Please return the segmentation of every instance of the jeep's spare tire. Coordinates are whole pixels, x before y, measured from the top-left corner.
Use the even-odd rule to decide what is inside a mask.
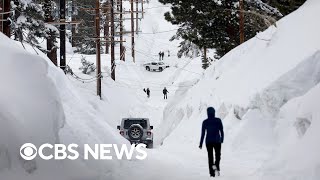
[[[143,127],[142,129],[141,125],[137,124],[134,124],[130,126],[128,130],[128,137],[129,135],[130,139],[135,140],[140,140],[142,138],[143,134]]]

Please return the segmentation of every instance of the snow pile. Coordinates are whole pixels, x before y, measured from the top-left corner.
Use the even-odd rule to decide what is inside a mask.
[[[196,156],[202,120],[206,118],[206,107],[211,106],[216,108],[219,117],[223,119],[226,136],[223,151],[222,169],[227,170],[226,175],[239,178],[266,179],[295,179],[301,177],[305,179],[319,179],[319,168],[320,160],[318,155],[319,143],[316,139],[319,135],[319,115],[316,109],[318,105],[316,101],[319,97],[320,67],[320,58],[319,54],[320,46],[320,23],[310,21],[315,15],[319,15],[320,2],[316,0],[308,0],[300,9],[277,22],[276,26],[271,27],[229,53],[213,66],[208,69],[204,77],[194,88],[176,96],[178,100],[169,104],[164,113],[164,118],[160,126],[158,143],[163,143],[163,149],[182,157],[181,149],[190,149],[189,156]],[[198,162],[190,161],[190,165]]]
[[[272,173],[262,173],[262,177],[268,175],[273,179],[295,179],[293,177],[305,179],[319,179],[320,175],[320,156],[318,152],[320,151],[320,144],[318,139],[320,134],[319,132],[320,126],[320,114],[319,109],[320,103],[318,100],[320,97],[320,83],[304,95],[291,100],[282,107],[279,114],[275,128],[276,133],[280,143],[275,155],[267,165],[265,165],[266,171]]]
[[[48,161],[42,160],[38,157],[31,161],[26,161],[21,158],[19,152],[21,145],[25,143],[34,143],[38,148],[41,144],[48,143],[53,144],[58,143],[69,144],[74,143],[78,144],[80,149],[85,144],[104,144],[108,143],[121,144],[127,143],[118,133],[115,128],[111,127],[107,122],[103,116],[102,109],[112,107],[108,102],[102,102],[95,96],[88,97],[81,94],[71,85],[62,71],[54,66],[43,54],[39,56],[31,54],[19,47],[15,42],[0,34],[0,51],[1,55],[0,68],[0,79],[3,84],[0,91],[0,177],[6,179],[19,179],[23,178],[36,179],[65,179],[96,179],[104,177],[110,177],[110,173],[121,161],[101,161],[89,160],[85,161],[81,158],[83,150],[79,149],[80,156],[79,160],[73,161],[68,160],[58,161]],[[113,108],[105,112],[110,114],[109,118],[120,111]],[[29,45],[25,44],[26,49],[32,49]]]
[[[2,84],[0,92],[0,104],[1,108],[0,115],[1,124],[0,133],[0,173],[10,173],[7,171],[13,171],[12,174],[17,176],[21,173],[32,173],[35,171],[42,171],[46,164],[52,165],[54,163],[47,163],[38,159],[34,161],[25,161],[20,158],[19,151],[21,145],[27,142],[33,143],[38,146],[44,143],[60,143],[59,133],[59,129],[63,127],[65,119],[65,115],[57,89],[54,83],[48,76],[48,64],[40,57],[31,55],[17,47],[15,43],[0,33],[1,42],[0,45],[1,56],[0,77]]]

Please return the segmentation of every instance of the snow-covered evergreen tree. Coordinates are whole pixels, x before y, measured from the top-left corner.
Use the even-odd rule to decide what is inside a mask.
[[[216,49],[217,57],[221,57],[232,49],[240,44],[239,33],[239,0],[183,0],[185,1],[177,0],[160,0],[160,3],[172,5],[170,12],[165,13],[165,19],[175,25],[179,25],[176,35],[172,39],[182,39],[198,46],[199,48]],[[266,4],[260,0],[244,0],[245,4],[245,31],[246,39],[253,37],[257,32],[265,29],[273,23],[266,23],[266,21],[270,22],[270,19],[275,19],[272,17],[281,17],[281,13],[276,9]],[[188,43],[183,41],[181,44],[180,54],[189,51],[187,47]]]
[[[261,0],[264,2],[272,6],[277,8],[283,15],[286,15],[290,13],[300,7],[306,0],[274,0]]]
[[[11,17],[13,21],[13,26],[12,30],[15,36],[15,39],[21,42],[26,42],[36,47],[45,52],[47,51],[39,45],[40,44],[39,39],[42,38],[47,38],[51,30],[52,32],[57,30],[52,26],[47,26],[44,21],[45,15],[42,5],[37,3],[33,1],[17,0],[13,0],[15,1],[11,1],[11,8],[16,13]]]
[[[72,35],[74,39],[75,47],[78,49],[75,51],[84,54],[95,54],[96,52],[96,42],[89,38],[91,38],[95,37],[95,21],[94,23],[95,17],[95,12],[91,11],[88,11],[80,10],[80,8],[94,8],[95,6],[95,1],[81,0],[77,0],[75,4],[78,8],[79,9],[75,9],[77,12],[75,17],[77,21],[81,21],[81,23],[76,29],[77,33]]]

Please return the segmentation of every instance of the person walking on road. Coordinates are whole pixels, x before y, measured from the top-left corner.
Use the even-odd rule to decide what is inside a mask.
[[[148,98],[150,97],[150,91],[148,87],[146,91]]]
[[[159,55],[159,61],[161,61],[162,56],[162,52],[160,50]]]
[[[169,93],[169,92],[166,88],[165,86],[163,90],[164,98],[165,99],[167,99],[167,93]]]
[[[161,55],[163,61],[164,59],[164,52],[161,52]]]
[[[224,135],[223,126],[222,122],[220,118],[215,117],[215,110],[212,106],[207,109],[208,118],[207,119],[203,121],[202,126],[201,136],[199,148],[202,149],[202,145],[204,140],[204,136],[206,135],[206,146],[208,154],[208,156],[209,172],[211,177],[215,177],[215,172],[217,169],[217,174],[219,177],[220,173],[220,169],[221,149],[221,144],[223,143],[224,139]],[[214,162],[213,153],[213,149],[215,152],[215,164]]]

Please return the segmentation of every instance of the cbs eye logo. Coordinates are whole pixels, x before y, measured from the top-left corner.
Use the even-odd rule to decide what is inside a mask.
[[[36,146],[30,143],[25,143],[27,144],[22,145],[20,149],[20,155],[23,159],[28,160],[32,160],[36,157],[37,153],[37,149]]]

